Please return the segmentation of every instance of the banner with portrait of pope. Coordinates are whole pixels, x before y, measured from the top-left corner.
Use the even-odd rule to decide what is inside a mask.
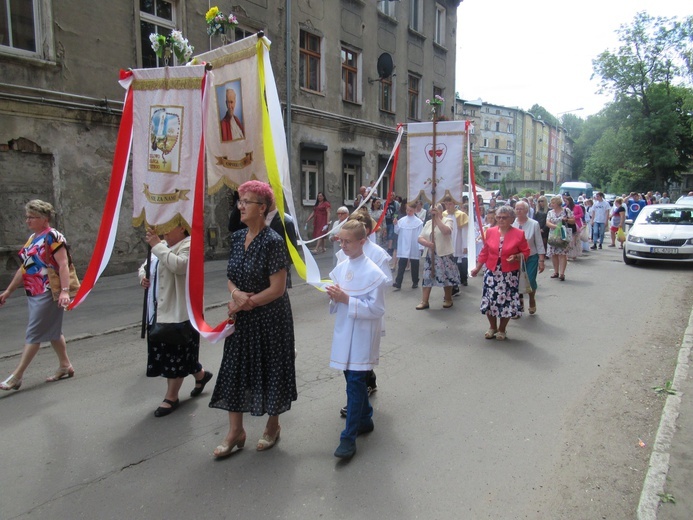
[[[254,179],[268,181],[263,142],[261,109],[262,93],[258,79],[258,67],[257,36],[252,36],[196,56],[196,60],[210,63],[213,67],[210,77],[212,82],[210,93],[211,98],[207,107],[205,141],[207,160],[207,189],[210,194],[216,192],[224,186],[234,188],[246,181]]]

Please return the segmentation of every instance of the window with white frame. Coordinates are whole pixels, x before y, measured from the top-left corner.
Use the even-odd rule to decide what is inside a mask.
[[[423,6],[424,0],[410,0],[409,25],[410,28],[420,33],[422,32],[423,20]]]
[[[387,112],[394,113],[394,84],[391,77],[381,79],[380,84],[380,110]]]
[[[513,148],[513,142],[509,140],[507,142],[507,149],[512,150]]]
[[[43,54],[47,51],[50,55],[52,51],[52,23],[50,19],[51,7],[51,0],[22,0],[18,1],[0,0],[0,53],[31,57],[51,58],[51,56]]]
[[[353,156],[345,156],[343,164],[343,184],[344,204],[352,206],[358,193],[360,174],[360,158]]]
[[[250,36],[257,34],[258,30],[253,28],[243,26],[239,24],[234,29],[234,41],[238,41]]]
[[[482,146],[486,148],[489,146],[489,142],[488,138],[484,138],[483,140],[483,144]]]
[[[409,74],[408,79],[408,113],[407,115],[409,119],[418,120],[420,119],[420,77],[413,74]]]
[[[384,14],[393,18],[395,18],[395,5],[396,5],[393,1],[389,0],[379,0],[378,3],[378,10]]]
[[[512,124],[509,123],[507,126],[507,131],[508,133],[512,133],[513,132],[513,128]]]
[[[446,40],[446,8],[440,4],[436,3],[435,20],[435,24],[434,41],[437,45],[445,46]]]
[[[142,68],[152,68],[164,65],[164,60],[158,57],[151,47],[151,43],[149,39],[150,34],[155,33],[163,35],[169,35],[176,27],[176,5],[174,1],[166,0],[140,0],[140,33],[142,60]]]
[[[342,100],[357,103],[359,102],[359,70],[360,54],[356,51],[343,46],[341,52],[342,74]]]
[[[299,69],[300,87],[311,91],[322,92],[321,73],[322,59],[321,46],[322,42],[320,37],[307,31],[301,30],[299,39],[300,55]]]
[[[319,163],[315,160],[304,159],[301,161],[302,181],[302,203],[305,205],[314,205],[317,199],[317,194],[319,191]]]

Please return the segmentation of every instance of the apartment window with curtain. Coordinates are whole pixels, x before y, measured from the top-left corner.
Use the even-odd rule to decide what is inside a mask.
[[[394,96],[392,76],[388,78],[385,78],[380,81],[380,110],[391,113],[394,113]]]
[[[345,154],[343,162],[343,192],[344,196],[343,203],[348,206],[353,206],[360,184],[361,161],[360,157]]]
[[[341,50],[342,74],[342,100],[357,103],[359,102],[358,83],[359,78],[358,75],[359,53],[343,46]]]
[[[13,55],[51,59],[53,47],[52,39],[51,0],[0,0],[0,53]],[[49,55],[43,55],[46,50]]]
[[[321,84],[321,38],[301,29],[299,38],[300,54],[299,70],[300,82],[300,86],[305,89],[317,92],[322,91]]]
[[[314,160],[302,159],[301,163],[302,179],[302,203],[305,205],[314,205],[317,199],[319,176],[319,171],[318,162]]]
[[[440,4],[436,3],[435,20],[435,24],[434,41],[435,43],[444,47],[446,42],[446,8]]]
[[[420,33],[422,32],[423,18],[423,4],[424,0],[410,0],[410,13],[409,26],[411,29]]]
[[[409,119],[418,120],[420,119],[420,77],[409,73],[408,80],[408,111],[407,115]]]
[[[169,35],[176,27],[176,6],[175,2],[167,0],[140,0],[140,32],[142,59],[142,68],[149,68],[164,66],[164,60],[157,57],[151,47],[151,43],[149,39],[150,34],[155,33],[165,35]],[[175,64],[175,58],[173,56],[171,65]]]

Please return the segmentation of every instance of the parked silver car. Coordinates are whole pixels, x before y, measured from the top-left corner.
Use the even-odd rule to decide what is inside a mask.
[[[623,261],[630,266],[640,261],[652,261],[693,262],[693,204],[688,205],[678,204],[660,204],[647,206],[642,210],[628,232],[623,252]]]

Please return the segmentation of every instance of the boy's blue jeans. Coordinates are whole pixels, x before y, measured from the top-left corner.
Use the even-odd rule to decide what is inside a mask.
[[[346,370],[344,373],[346,381],[347,405],[347,413],[345,429],[341,433],[340,440],[346,440],[355,443],[359,429],[369,423],[373,414],[373,410],[369,402],[366,382],[369,371],[360,371]]]

